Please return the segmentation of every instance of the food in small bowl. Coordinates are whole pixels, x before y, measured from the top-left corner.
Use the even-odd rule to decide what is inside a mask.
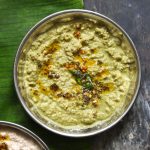
[[[133,103],[139,84],[139,70],[138,57],[134,47],[128,36],[114,23],[107,18],[91,11],[76,10],[72,11],[66,11],[47,17],[34,27],[28,34],[19,48],[19,53],[15,64],[16,86],[21,101],[26,109],[30,111],[30,115],[34,116],[34,119],[39,122],[47,128],[57,133],[70,136],[84,136],[100,132],[105,129],[122,116]]]
[[[19,125],[13,123],[2,121],[0,121],[0,150],[48,150],[47,146],[46,146],[42,140],[30,131],[27,129]]]

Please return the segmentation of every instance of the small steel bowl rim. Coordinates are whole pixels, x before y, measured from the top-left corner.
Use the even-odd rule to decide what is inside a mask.
[[[25,134],[26,134],[36,141],[38,144],[42,146],[42,148],[46,149],[44,150],[49,150],[49,149],[45,143],[44,144],[43,140],[30,130],[21,125],[14,123],[6,121],[0,121],[0,127],[1,125],[6,127],[9,128],[9,127],[13,129],[17,130],[22,133]]]
[[[22,105],[25,110],[34,121],[46,129],[53,132],[54,133],[65,136],[70,137],[74,137],[74,138],[91,136],[96,134],[101,133],[109,129],[119,122],[127,113],[130,109],[135,101],[136,98],[139,90],[141,78],[141,71],[140,60],[135,46],[133,42],[129,36],[123,28],[115,22],[109,18],[104,15],[101,14],[90,10],[80,9],[68,9],[70,10],[65,10],[57,12],[47,16],[33,26],[27,33],[23,39],[17,51],[14,63],[14,68],[13,72],[14,76],[14,83],[17,94],[20,101]],[[18,62],[21,52],[23,46],[30,36],[35,30],[37,28],[41,25],[46,21],[54,17],[58,16],[62,14],[73,13],[77,13],[75,12],[84,13],[88,13],[99,17],[109,22],[119,29],[125,35],[132,47],[135,54],[135,56],[137,60],[137,72],[138,76],[137,79],[137,83],[135,91],[131,101],[129,105],[122,115],[112,123],[106,127],[102,129],[99,129],[95,131],[88,133],[75,134],[71,133],[65,133],[51,128],[46,125],[34,116],[27,106],[26,105],[24,100],[23,99],[19,90],[17,78],[17,66]]]

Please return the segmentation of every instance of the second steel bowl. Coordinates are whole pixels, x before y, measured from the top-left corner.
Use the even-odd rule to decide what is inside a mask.
[[[15,136],[20,135],[18,136],[22,135],[22,136],[27,138],[34,141],[32,142],[37,145],[39,148],[39,149],[44,150],[49,150],[49,149],[45,143],[36,135],[32,132],[26,128],[22,126],[15,123],[4,121],[0,121],[0,131],[9,132],[13,132]],[[17,139],[14,139],[14,135],[13,138],[13,140],[15,140]],[[22,140],[24,138],[20,139]],[[23,141],[19,141],[21,142]]]

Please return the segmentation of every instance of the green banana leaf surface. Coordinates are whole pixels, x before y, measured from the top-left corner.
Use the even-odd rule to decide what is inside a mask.
[[[55,134],[43,128],[32,120],[25,111],[21,105],[16,94],[13,81],[13,65],[15,56],[19,45],[25,35],[30,28],[43,18],[52,13],[63,10],[68,9],[83,9],[83,4],[82,0],[0,0],[0,120],[8,121],[12,122],[17,123],[26,127],[38,135],[48,145],[50,149],[55,150],[90,150],[89,144],[90,146],[89,142],[85,139],[79,140],[81,139],[76,139],[66,138]]]

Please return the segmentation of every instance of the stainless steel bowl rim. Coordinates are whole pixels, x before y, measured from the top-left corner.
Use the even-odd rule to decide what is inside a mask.
[[[28,129],[18,124],[6,121],[0,121],[0,125],[7,126],[5,127],[9,127],[19,130],[21,132],[26,134],[31,137],[39,144],[46,150],[50,150],[49,149],[45,143],[34,133]]]
[[[132,106],[137,96],[140,85],[141,77],[141,73],[140,60],[135,46],[133,42],[124,29],[119,25],[115,22],[109,18],[99,13],[88,10],[78,9],[68,9],[70,10],[65,10],[54,13],[44,18],[32,27],[25,36],[22,41],[19,47],[15,58],[14,65],[14,73],[13,71],[14,77],[14,83],[17,94],[20,101],[22,105],[26,111],[32,119],[43,127],[57,134],[69,137],[76,137],[74,138],[81,137],[85,137],[94,135],[100,133],[105,132],[103,131],[107,130],[112,127],[117,123],[125,116]],[[90,14],[95,15],[106,20],[114,25],[123,32],[124,36],[125,35],[132,46],[135,53],[135,54],[137,61],[138,75],[137,84],[134,95],[130,104],[123,114],[116,120],[112,123],[106,127],[102,129],[99,129],[95,131],[88,133],[83,133],[77,134],[61,132],[51,128],[46,125],[39,120],[34,116],[26,105],[23,99],[19,90],[17,79],[17,66],[21,50],[24,44],[35,30],[37,28],[43,23],[48,20],[54,17],[58,16],[62,14],[73,13],[78,13],[76,12],[82,13],[86,13]]]

